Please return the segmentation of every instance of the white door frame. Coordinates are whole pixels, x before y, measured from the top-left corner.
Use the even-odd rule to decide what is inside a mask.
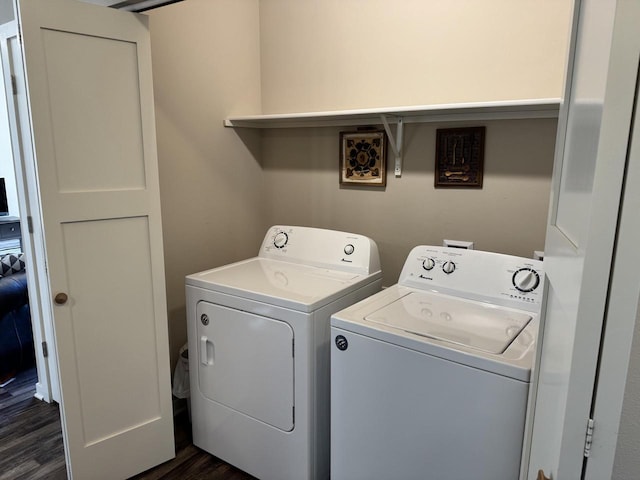
[[[56,344],[53,334],[53,329],[50,297],[46,272],[46,267],[38,185],[35,175],[35,167],[31,141],[31,133],[28,111],[28,101],[25,88],[21,48],[18,38],[19,23],[15,20],[0,26],[0,52],[8,115],[21,221],[22,241],[22,248],[27,260],[26,270],[29,293],[29,301],[38,376],[35,397],[48,402],[54,401],[60,402],[58,378]],[[47,344],[48,356],[44,356],[43,341]],[[13,84],[17,90],[13,95]]]
[[[609,82],[604,114],[605,120],[610,111],[625,112],[632,118],[628,144],[611,143],[602,145],[602,151],[610,155],[622,156],[627,158],[625,181],[623,185],[615,253],[612,259],[612,273],[601,349],[597,382],[592,409],[594,424],[592,453],[586,464],[585,479],[611,478],[615,459],[628,371],[631,360],[631,352],[637,320],[640,295],[640,276],[638,268],[640,264],[640,229],[637,218],[640,207],[640,124],[638,114],[640,107],[639,63],[640,57],[640,37],[636,28],[640,21],[640,4],[636,1],[619,1],[616,16],[616,29],[614,33]]]

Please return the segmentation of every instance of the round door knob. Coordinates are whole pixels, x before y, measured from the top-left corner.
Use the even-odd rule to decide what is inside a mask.
[[[541,469],[538,471],[537,480],[551,480],[550,478],[545,475],[543,470]]]
[[[67,294],[61,292],[61,293],[56,294],[56,295],[54,298],[54,302],[58,305],[63,305],[67,302],[68,298]]]

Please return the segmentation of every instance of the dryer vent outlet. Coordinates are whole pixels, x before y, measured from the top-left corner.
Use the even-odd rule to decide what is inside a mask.
[[[474,250],[474,242],[468,241],[463,241],[444,239],[443,242],[443,246],[445,247]]]

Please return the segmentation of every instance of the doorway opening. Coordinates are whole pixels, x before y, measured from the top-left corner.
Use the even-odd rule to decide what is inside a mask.
[[[25,174],[25,155],[20,137],[27,132],[19,122],[17,111],[21,102],[26,102],[17,24],[11,0],[3,0],[0,4],[0,96],[4,101],[0,101],[0,415],[3,419],[0,430],[3,441],[3,455],[0,461],[0,471],[9,478],[25,477],[34,478],[66,478],[66,468],[59,408],[59,393],[55,386],[56,378],[53,345],[49,345],[51,326],[47,326],[40,304],[37,270],[37,243],[40,238],[30,233],[31,200],[27,198],[26,183],[32,178]]]

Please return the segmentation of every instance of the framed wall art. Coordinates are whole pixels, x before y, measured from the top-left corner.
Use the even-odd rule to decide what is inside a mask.
[[[366,186],[386,186],[386,133],[382,130],[368,130],[356,132],[340,132],[340,185]]]
[[[483,176],[484,150],[485,126],[478,127],[443,129],[437,129],[436,134],[435,187],[467,187],[482,188]]]

